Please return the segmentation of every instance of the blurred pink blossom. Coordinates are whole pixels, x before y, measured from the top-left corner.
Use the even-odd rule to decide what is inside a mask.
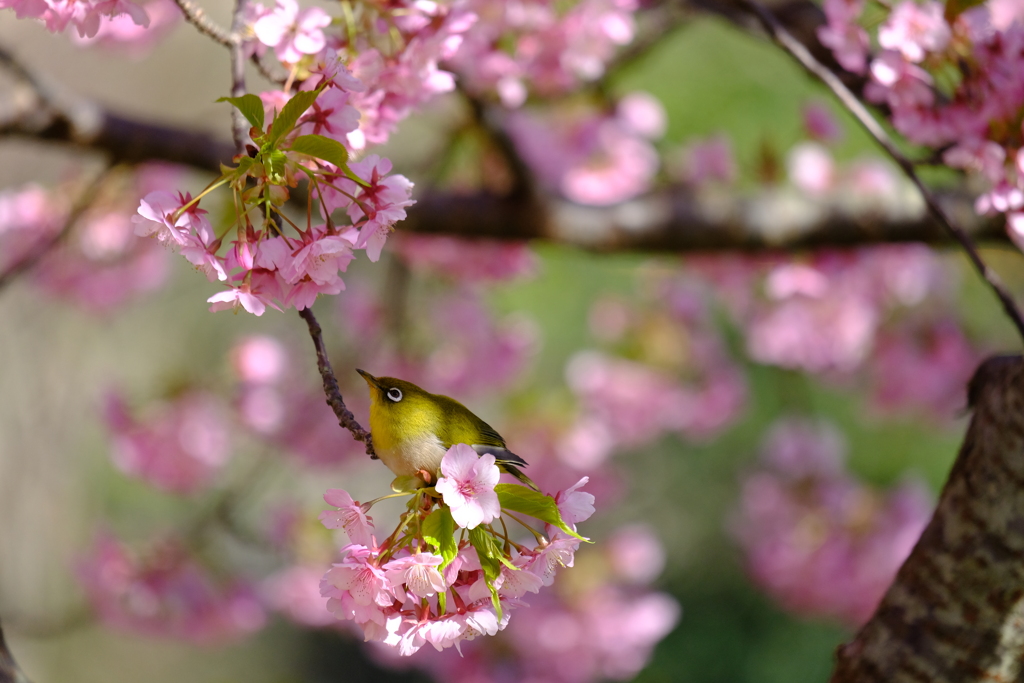
[[[151,548],[141,557],[134,556],[112,536],[101,533],[89,555],[78,564],[77,576],[93,609],[106,626],[129,633],[183,640],[198,645],[213,646],[242,638],[262,628],[266,620],[264,612],[253,591],[242,583],[222,584],[216,582],[179,541],[171,540]]]
[[[288,366],[287,353],[282,343],[273,337],[264,335],[255,335],[241,339],[230,351],[230,360],[238,379],[245,383],[258,384],[274,383],[282,379]]]
[[[790,180],[800,190],[810,195],[821,195],[833,189],[836,178],[835,164],[829,151],[820,144],[812,142],[803,142],[794,147],[789,153],[787,160],[787,164]]]
[[[311,7],[300,10],[296,0],[276,0],[276,7],[261,16],[252,27],[257,38],[265,45],[274,48],[278,58],[284,63],[296,63],[305,55],[311,55],[319,52],[327,45],[322,29],[331,24],[331,17],[319,7]]]
[[[858,74],[865,72],[867,54],[870,43],[867,32],[855,22],[863,10],[863,0],[825,0],[823,8],[828,22],[817,29],[817,35],[822,44],[831,49],[840,65],[848,71]]]
[[[927,52],[935,52],[943,50],[950,42],[951,32],[943,16],[943,4],[931,0],[921,3],[905,0],[893,9],[887,20],[878,30],[878,39],[881,47],[899,51],[907,61],[918,63],[923,60]]]
[[[932,324],[902,324],[880,335],[869,368],[871,398],[869,405],[871,410],[885,415],[899,409],[926,413],[939,420],[950,420],[967,407],[965,388],[983,354],[971,345],[958,325],[951,320],[941,320]]]
[[[762,465],[744,478],[740,503],[732,529],[744,552],[752,579],[789,610],[804,616],[831,617],[855,626],[868,619],[930,518],[932,506],[929,496],[920,484],[906,483],[881,493],[859,482],[842,468],[843,446],[834,428],[805,421],[783,420],[770,431],[762,455]]]
[[[111,49],[116,49],[135,59],[140,59],[145,56],[177,26],[182,17],[181,9],[171,0],[150,0],[141,6],[150,19],[148,25],[139,24],[134,17],[128,14],[116,15],[101,22],[95,35],[91,37],[85,37],[72,33],[71,38],[74,43],[85,46],[98,46]]]
[[[325,567],[296,564],[283,569],[264,580],[261,592],[267,604],[299,625],[317,628],[334,624],[336,619],[327,608],[327,599],[320,594],[319,585]]]
[[[802,112],[804,129],[811,138],[826,143],[834,143],[840,141],[843,137],[843,129],[829,106],[822,102],[813,101],[804,105]]]
[[[571,200],[588,205],[604,206],[625,201],[649,190],[659,166],[658,154],[645,135],[637,134],[632,125],[620,118],[627,109],[610,116],[602,112],[574,111],[556,112],[543,115],[531,110],[513,112],[508,121],[508,129],[520,152],[542,182]]]
[[[189,391],[152,410],[142,420],[130,414],[123,400],[115,393],[109,394],[105,405],[105,419],[112,436],[112,458],[116,466],[127,475],[138,478],[162,490],[184,494],[193,493],[209,486],[231,456],[231,440],[226,410],[215,396],[199,391]]]
[[[737,171],[731,141],[723,133],[709,138],[692,142],[679,153],[681,160],[673,174],[685,183],[697,186],[710,182],[720,182],[728,185],[736,181]]]

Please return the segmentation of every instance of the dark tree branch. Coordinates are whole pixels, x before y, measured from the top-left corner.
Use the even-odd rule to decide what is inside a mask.
[[[1020,681],[1024,672],[1024,439],[1024,358],[1017,356],[988,358],[979,368],[969,385],[968,399],[975,412],[932,519],[876,611],[851,642],[841,647],[831,683],[983,683]]]
[[[327,404],[331,407],[338,419],[340,426],[350,431],[354,439],[366,444],[366,453],[373,459],[378,459],[374,450],[370,433],[362,428],[344,402],[337,380],[330,363],[323,340],[321,327],[310,308],[299,310],[299,315],[306,321],[316,352],[318,369],[321,375]]]
[[[24,675],[18,666],[5,641],[2,624],[0,624],[0,683],[30,683],[29,679]]]
[[[543,240],[600,252],[623,251],[665,252],[794,250],[833,247],[854,247],[888,243],[921,242],[947,246],[952,241],[939,223],[911,207],[891,207],[867,204],[854,208],[834,200],[803,199],[771,190],[755,197],[730,195],[712,197],[678,185],[614,207],[590,207],[551,198],[547,203],[527,204],[487,194],[464,195],[436,192],[420,197],[399,227],[400,232],[461,237],[518,240]],[[1002,220],[974,216],[971,196],[952,192],[941,199],[953,211],[966,218],[969,232],[981,241],[1009,245]]]
[[[1024,341],[1024,318],[1012,297],[997,274],[983,260],[970,237],[947,212],[933,192],[926,186],[917,174],[913,164],[896,146],[887,133],[860,101],[834,73],[819,62],[806,47],[791,34],[787,30],[769,10],[755,0],[741,0],[759,20],[772,39],[796,60],[812,75],[828,87],[847,110],[851,112],[862,126],[897,164],[918,190],[924,199],[929,212],[938,223],[943,226],[961,246],[978,272],[999,299],[1006,314],[1013,323]]]

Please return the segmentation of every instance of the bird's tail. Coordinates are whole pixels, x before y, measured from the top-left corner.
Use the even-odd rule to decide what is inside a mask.
[[[498,462],[499,466],[505,471],[513,476],[527,486],[535,491],[540,492],[539,487],[515,465],[507,463]]]

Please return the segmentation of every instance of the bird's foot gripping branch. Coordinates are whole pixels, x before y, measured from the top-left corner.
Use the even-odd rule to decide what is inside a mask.
[[[366,638],[397,647],[401,655],[410,655],[428,643],[440,650],[481,635],[494,635],[508,624],[510,608],[522,605],[521,597],[552,584],[557,568],[571,566],[579,543],[589,540],[577,534],[574,526],[594,513],[593,495],[579,490],[588,478],[551,497],[517,484],[499,483],[500,472],[492,455],[480,455],[463,443],[449,449],[442,460],[440,476],[435,486],[423,488],[421,479],[398,477],[393,487],[400,490],[388,497],[409,496],[408,508],[392,533],[381,541],[367,512],[376,501],[360,505],[341,489],[328,489],[324,500],[339,509],[326,511],[319,516],[325,527],[344,529],[352,542],[341,549],[341,560],[328,570],[321,582],[321,594],[329,598],[328,609],[341,619],[353,620],[362,627]],[[526,517],[545,524],[543,533],[533,529]]]

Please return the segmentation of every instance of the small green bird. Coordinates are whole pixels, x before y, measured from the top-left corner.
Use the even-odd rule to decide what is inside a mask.
[[[521,457],[508,450],[504,440],[494,429],[459,402],[449,397],[430,393],[407,381],[389,377],[376,377],[362,370],[356,369],[370,387],[370,431],[376,453],[385,465],[398,476],[419,476],[429,483],[434,483],[444,455],[452,445],[462,443],[469,445],[479,454],[492,454],[499,468],[536,490],[536,485],[518,468],[528,465]]]

